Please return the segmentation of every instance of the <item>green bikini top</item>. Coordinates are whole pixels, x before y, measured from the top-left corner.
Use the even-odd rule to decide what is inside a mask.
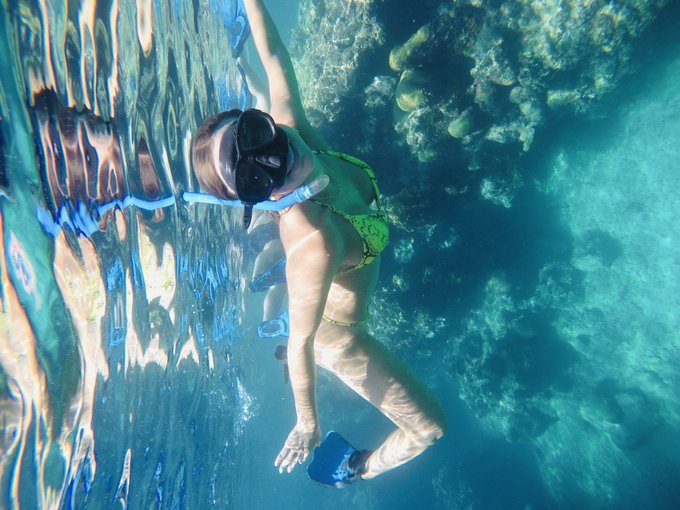
[[[384,249],[388,241],[389,233],[387,222],[387,217],[381,206],[379,191],[375,174],[370,166],[356,157],[336,151],[325,150],[323,151],[315,151],[315,154],[323,154],[338,158],[353,164],[364,170],[372,182],[375,196],[376,212],[368,214],[359,214],[351,215],[312,196],[310,200],[334,212],[349,222],[359,234],[363,242],[363,256],[361,261],[355,266],[338,274],[343,274],[360,268],[371,263]]]

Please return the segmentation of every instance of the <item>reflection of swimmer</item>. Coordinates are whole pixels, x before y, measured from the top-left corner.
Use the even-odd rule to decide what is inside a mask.
[[[273,251],[269,247],[276,244],[276,240],[266,244],[263,251],[267,256],[265,261],[259,260],[256,261],[255,270],[256,275],[249,284],[249,290],[252,292],[259,292],[266,291],[284,282],[285,280],[285,257],[278,258],[280,255],[271,256],[269,252]],[[268,261],[275,260],[279,259],[265,271],[259,272],[257,267],[265,267],[269,266]],[[275,252],[281,254],[284,252],[277,246]],[[265,260],[265,257],[260,258]]]
[[[276,317],[272,319],[264,321],[258,328],[258,335],[262,338],[285,337],[289,336],[289,314],[288,310],[285,310]]]
[[[38,218],[48,232],[55,236],[62,225],[68,225],[75,231],[87,236],[96,231],[109,212],[116,208],[121,209],[133,205],[141,209],[155,211],[156,215],[162,214],[160,208],[174,204],[174,197],[160,198],[160,182],[145,141],[141,140],[139,144],[138,170],[141,176],[133,176],[132,182],[141,182],[141,189],[132,197],[127,187],[118,134],[111,122],[107,122],[85,110],[81,111],[63,106],[54,92],[50,90],[42,90],[34,98],[33,118],[36,142],[40,155],[39,159],[44,183],[43,188],[51,217],[38,211]]]
[[[220,198],[239,199],[245,206],[244,223],[248,227],[253,206],[266,200],[279,199],[324,174],[330,178],[330,184],[314,198],[294,205],[279,214],[280,235],[287,260],[286,272],[289,296],[290,328],[287,356],[297,416],[297,421],[275,462],[281,471],[290,471],[305,460],[320,438],[316,399],[315,363],[329,370],[394,422],[398,428],[369,456],[361,455],[352,475],[368,479],[409,461],[442,436],[445,426],[443,411],[436,399],[408,368],[369,334],[366,328],[368,305],[377,281],[380,255],[387,241],[386,215],[381,209],[375,175],[361,160],[334,151],[308,121],[303,109],[293,68],[288,54],[262,0],[245,0],[255,42],[269,81],[271,116],[258,110],[230,110],[207,119],[197,131],[192,150],[194,169],[203,188]]]
[[[145,197],[149,199],[158,199],[161,195],[161,186],[159,178],[154,165],[148,145],[145,139],[141,138],[138,143],[138,162],[140,182]]]
[[[116,198],[120,199],[127,195],[118,136],[112,124],[86,111],[81,111],[63,106],[54,92],[50,90],[44,90],[35,95],[33,112],[35,121],[37,144],[41,154],[41,166],[48,185],[49,201],[57,208],[67,200],[83,202],[94,201],[99,203],[108,202]]]
[[[9,190],[9,184],[8,175],[6,170],[5,165],[6,164],[4,155],[6,154],[8,153],[5,146],[3,134],[0,128],[0,153],[4,156],[0,158],[0,199],[4,196],[9,196],[8,192]],[[2,115],[0,115],[0,126],[1,126],[3,119]]]
[[[8,257],[12,267],[16,281],[21,283],[24,291],[31,295],[35,301],[38,307],[42,306],[42,297],[38,291],[36,283],[36,275],[30,257],[27,256],[25,248],[12,232],[10,231]],[[3,296],[0,293],[0,298]]]
[[[108,203],[115,199],[123,199],[127,194],[121,153],[117,134],[112,125],[86,111],[81,111],[63,106],[54,92],[50,90],[44,90],[35,95],[33,113],[36,142],[40,155],[40,164],[43,177],[45,196],[54,217],[58,217],[62,210],[70,210],[72,215],[83,209],[90,211],[95,204]],[[94,222],[98,224],[98,218],[94,218]]]
[[[247,59],[239,58],[238,63],[244,71],[246,82],[249,90],[253,96],[254,104],[257,108],[266,111],[270,110],[268,88],[267,84],[261,81],[259,75],[249,64]]]

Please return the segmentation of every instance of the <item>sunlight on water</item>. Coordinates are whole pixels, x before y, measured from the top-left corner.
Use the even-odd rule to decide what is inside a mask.
[[[680,62],[677,57],[680,3],[667,0],[518,0],[510,3],[491,0],[265,0],[289,48],[310,122],[333,147],[366,160],[375,170],[390,222],[390,241],[381,258],[381,275],[371,307],[369,331],[412,368],[442,402],[450,425],[444,437],[417,459],[384,475],[335,492],[311,483],[302,468],[281,476],[272,464],[296,418],[286,354],[285,265],[274,223],[257,218],[246,236],[236,209],[183,201],[183,191],[199,191],[190,167],[191,135],[207,115],[266,99],[241,0],[0,0],[0,508],[98,508],[409,509],[677,508],[680,446],[678,265]],[[359,448],[376,448],[394,424],[321,369],[317,389],[321,430],[338,430]]]
[[[157,2],[150,0],[65,3],[43,1],[3,4],[0,20],[2,25],[0,110],[3,160],[0,202],[0,247],[5,256],[0,263],[0,418],[2,422],[0,469],[3,508],[81,507],[84,502],[118,502],[124,507],[158,505],[206,507],[228,501],[231,489],[227,467],[235,461],[235,444],[245,418],[239,409],[252,401],[233,374],[231,348],[239,333],[241,249],[227,240],[239,234],[229,216],[210,208],[175,203],[176,192],[194,187],[189,171],[188,154],[192,131],[202,118],[222,108],[247,105],[250,97],[234,58],[248,31],[238,2]]]

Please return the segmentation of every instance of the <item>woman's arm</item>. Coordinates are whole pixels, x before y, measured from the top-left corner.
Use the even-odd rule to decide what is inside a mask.
[[[288,343],[288,359],[291,386],[294,394],[297,421],[275,463],[281,470],[291,471],[296,464],[304,461],[320,438],[316,401],[316,377],[314,347],[314,339],[321,319],[332,280],[340,261],[336,254],[342,250],[336,245],[337,238],[326,231],[321,232],[303,211],[306,204],[302,204],[281,217],[280,231],[287,258],[286,272],[289,296],[290,332]]]
[[[270,113],[276,122],[298,129],[304,141],[314,149],[319,150],[330,148],[308,121],[303,107],[296,75],[288,52],[282,40],[274,22],[264,4],[263,0],[244,0],[254,42],[268,78],[271,109]]]

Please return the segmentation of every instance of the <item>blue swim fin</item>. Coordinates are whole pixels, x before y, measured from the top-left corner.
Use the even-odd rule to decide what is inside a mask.
[[[309,478],[322,484],[331,487],[342,488],[348,485],[355,479],[365,472],[365,462],[371,452],[357,450],[336,432],[330,431],[325,437],[319,446],[315,448],[312,461],[307,469]]]

